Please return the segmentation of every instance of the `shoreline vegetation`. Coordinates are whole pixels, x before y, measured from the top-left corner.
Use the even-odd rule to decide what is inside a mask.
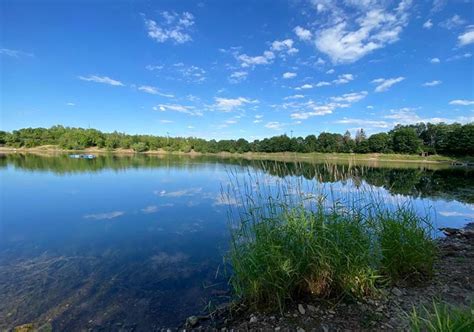
[[[219,315],[219,309],[211,314],[211,326],[254,331],[276,329],[303,331],[319,329],[324,331],[341,329],[435,331],[471,331],[474,326],[474,300],[471,282],[472,274],[462,274],[461,278],[467,284],[442,285],[444,294],[439,294],[439,285],[428,286],[451,266],[441,266],[446,257],[457,256],[456,273],[461,269],[472,270],[474,230],[443,229],[448,239],[437,239],[436,230],[428,212],[425,217],[416,212],[411,201],[389,202],[375,192],[362,188],[353,196],[334,192],[334,188],[305,183],[296,178],[274,179],[262,173],[248,170],[244,178],[230,171],[228,184],[222,191],[226,201],[230,202],[229,215],[231,240],[226,262],[229,266],[230,282],[234,301]],[[195,328],[201,319],[193,315],[186,322],[185,327]],[[407,300],[405,294],[414,294],[413,298]],[[457,275],[453,283],[460,279]]]
[[[300,136],[290,137],[285,134],[277,136],[249,141],[243,138],[235,139],[208,140],[196,137],[179,137],[144,135],[133,135],[117,132],[107,133],[94,129],[66,127],[59,125],[48,128],[24,128],[10,132],[0,131],[0,144],[4,150],[13,149],[21,149],[27,151],[85,151],[98,153],[109,152],[118,154],[135,153],[160,154],[166,153],[193,154],[241,155],[248,158],[263,158],[298,159],[321,158],[359,160],[414,161],[432,162],[466,160],[474,160],[474,123],[462,124],[445,124],[419,123],[414,125],[397,125],[391,131],[367,135],[363,129],[357,130],[354,138],[348,130],[344,134],[323,132],[317,135],[311,134],[304,137]]]
[[[368,162],[392,163],[390,162],[407,163],[434,164],[456,165],[460,166],[473,163],[474,157],[470,156],[456,157],[437,155],[422,156],[409,154],[381,153],[368,153],[364,154],[356,153],[339,153],[335,152],[331,153],[315,152],[273,152],[269,153],[259,152],[219,152],[215,153],[205,152],[197,152],[193,150],[188,152],[174,151],[167,151],[163,149],[144,151],[146,152],[137,152],[131,149],[123,149],[119,148],[112,150],[102,148],[66,149],[53,145],[43,145],[29,148],[23,147],[17,148],[6,146],[0,146],[0,153],[28,153],[48,156],[53,155],[75,153],[83,153],[105,155],[129,156],[138,154],[142,155],[157,156],[175,155],[178,156],[213,156],[225,158],[240,158],[252,160],[298,161]]]

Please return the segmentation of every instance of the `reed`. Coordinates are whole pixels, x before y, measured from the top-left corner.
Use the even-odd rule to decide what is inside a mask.
[[[344,296],[362,298],[376,294],[383,281],[394,282],[403,279],[411,280],[430,277],[436,255],[431,235],[432,228],[429,218],[419,217],[410,204],[386,206],[381,197],[360,185],[360,189],[347,195],[338,187],[290,176],[280,178],[269,176],[264,172],[248,169],[245,174],[229,170],[229,183],[223,192],[229,202],[235,203],[230,210],[231,238],[230,251],[228,258],[232,269],[231,284],[236,295],[250,305],[259,308],[277,308],[283,310],[287,302],[306,296],[314,296],[322,298]],[[357,175],[347,181],[358,182]],[[276,169],[270,174],[281,174]],[[273,164],[278,168],[282,164]]]

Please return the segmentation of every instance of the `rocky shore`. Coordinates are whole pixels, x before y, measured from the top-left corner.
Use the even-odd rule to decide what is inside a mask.
[[[431,280],[415,286],[409,286],[403,283],[382,290],[379,298],[362,301],[350,301],[341,299],[323,300],[308,298],[292,305],[282,314],[278,312],[255,312],[242,305],[237,305],[217,308],[215,312],[209,316],[191,316],[179,330],[258,331],[355,331],[406,330],[408,321],[407,314],[415,307],[430,306],[434,300],[441,301],[454,306],[467,306],[474,300],[474,224],[470,223],[465,229],[442,229],[446,237],[438,239],[439,258],[436,264],[435,274]]]

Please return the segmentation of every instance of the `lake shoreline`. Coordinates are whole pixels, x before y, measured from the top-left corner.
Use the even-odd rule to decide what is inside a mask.
[[[231,305],[218,307],[210,316],[193,316],[187,319],[181,328],[202,328],[207,329],[259,331],[265,330],[284,331],[311,331],[362,330],[377,331],[381,329],[388,330],[407,330],[408,316],[415,306],[418,310],[422,306],[431,307],[435,298],[455,307],[467,307],[474,297],[473,277],[474,273],[474,224],[470,223],[464,229],[449,229],[449,234],[444,238],[437,240],[439,255],[433,279],[418,285],[412,286],[400,282],[393,286],[382,289],[382,294],[376,298],[369,298],[355,302],[341,299],[324,300],[315,298],[307,298],[294,303],[287,308],[283,314],[276,312],[256,312],[237,302]]]
[[[313,161],[318,160],[354,162],[374,162],[389,163],[393,162],[406,163],[433,164],[438,164],[451,165],[457,163],[462,163],[472,161],[471,157],[454,158],[438,155],[423,157],[416,155],[390,154],[368,153],[370,154],[342,153],[319,153],[313,152],[309,153],[287,152],[261,153],[257,152],[235,153],[226,152],[210,153],[206,153],[191,151],[189,152],[157,150],[142,152],[136,152],[131,149],[122,149],[110,150],[95,148],[89,148],[81,150],[69,150],[61,149],[55,146],[42,146],[31,148],[15,148],[2,146],[0,149],[0,153],[26,153],[46,155],[51,155],[73,153],[84,153],[106,155],[108,154],[121,156],[132,155],[139,155],[162,156],[170,155],[177,156],[212,156],[228,158],[242,158],[252,160],[300,161]]]

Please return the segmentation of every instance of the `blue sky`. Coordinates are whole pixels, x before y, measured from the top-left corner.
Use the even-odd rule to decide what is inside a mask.
[[[60,124],[136,133],[213,138],[260,138],[284,133],[303,136],[324,131],[341,132],[363,128],[372,133],[389,130],[396,123],[408,124],[421,121],[474,122],[474,1],[430,1],[391,0],[235,1],[3,1],[0,14],[1,108],[1,130]]]

